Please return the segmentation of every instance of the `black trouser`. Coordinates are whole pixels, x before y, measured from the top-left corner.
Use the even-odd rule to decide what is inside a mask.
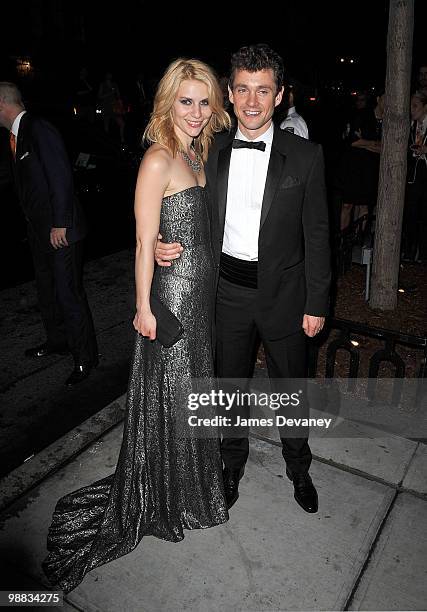
[[[246,379],[252,376],[257,350],[260,340],[263,342],[268,371],[270,379],[306,378],[306,343],[304,331],[276,340],[269,340],[262,337],[262,323],[256,310],[257,289],[239,286],[220,277],[219,283],[216,308],[217,358],[216,365],[218,378],[230,379],[237,378]],[[306,473],[310,466],[312,457],[307,438],[289,438],[281,437],[282,445],[282,453],[288,468],[295,473]],[[231,469],[240,469],[247,461],[249,449],[248,437],[242,436],[238,438],[223,437],[221,445],[222,456],[225,466]]]
[[[41,249],[33,232],[30,227],[28,234],[34,264],[39,306],[46,333],[48,348],[55,349],[68,347],[77,364],[94,363],[98,357],[98,350],[92,317],[83,284],[83,240],[52,252],[46,252]]]

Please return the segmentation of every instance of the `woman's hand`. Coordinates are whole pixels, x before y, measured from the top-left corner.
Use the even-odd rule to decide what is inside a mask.
[[[156,336],[156,320],[154,316],[150,311],[146,312],[137,312],[133,321],[133,325],[136,331],[145,337],[147,337],[151,340],[155,340]]]

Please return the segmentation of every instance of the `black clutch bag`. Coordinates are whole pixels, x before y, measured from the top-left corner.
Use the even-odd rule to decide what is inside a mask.
[[[183,335],[184,329],[181,323],[175,315],[155,296],[151,293],[150,300],[150,304],[151,310],[156,320],[157,325],[156,330],[156,338],[164,347],[168,348],[174,345]]]

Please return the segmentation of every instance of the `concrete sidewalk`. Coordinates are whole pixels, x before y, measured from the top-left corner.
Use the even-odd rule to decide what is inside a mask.
[[[148,537],[129,555],[91,572],[77,589],[67,596],[65,609],[106,612],[126,609],[130,612],[237,610],[246,611],[315,610],[425,610],[427,602],[425,564],[427,557],[427,492],[426,449],[424,445],[398,438],[380,438],[311,440],[316,455],[311,472],[319,491],[320,511],[313,515],[305,514],[294,501],[292,486],[284,475],[284,466],[279,445],[267,435],[265,440],[252,438],[250,458],[241,487],[241,496],[232,510],[227,524],[209,530],[188,532],[183,542],[175,544]],[[69,462],[14,502],[1,516],[0,551],[8,566],[1,569],[2,588],[36,589],[46,585],[39,565],[46,554],[46,534],[56,502],[60,496],[111,473],[114,469],[121,441],[122,427],[120,422],[78,454]],[[71,431],[62,442],[63,452],[72,447],[76,438]],[[42,457],[35,457],[20,469],[30,471]],[[110,406],[104,409],[116,419],[117,411]],[[0,482],[4,494],[7,481]]]
[[[0,357],[0,475],[6,474],[68,431],[72,430],[91,415],[96,414],[126,390],[129,373],[129,360],[132,353],[135,333],[132,324],[134,309],[134,287],[133,252],[128,249],[88,263],[85,268],[85,285],[94,318],[101,358],[99,366],[86,381],[72,389],[65,388],[64,383],[72,368],[72,356],[52,356],[39,360],[25,359],[24,350],[39,343],[45,339],[38,307],[34,281],[0,292],[0,323],[2,335]]]
[[[311,437],[311,447],[315,457],[311,472],[319,492],[320,513],[309,516],[294,502],[292,484],[285,478],[277,430],[267,428],[252,439],[250,459],[241,486],[241,494],[227,524],[210,530],[187,532],[185,540],[177,545],[146,537],[133,553],[90,573],[59,610],[146,612],[232,610],[246,611],[315,610],[425,610],[427,606],[426,566],[427,556],[427,446],[411,440],[378,432],[354,423],[344,427],[340,437]],[[32,283],[2,292],[0,316],[5,338],[0,364],[2,395],[0,457],[8,457],[18,444],[36,454],[0,480],[0,589],[36,590],[46,587],[40,565],[46,554],[46,534],[57,498],[114,471],[120,445],[125,397],[114,390],[126,386],[133,335],[130,318],[133,308],[133,255],[126,250],[87,265],[86,286],[93,310],[103,359],[99,368],[80,388],[64,394],[62,382],[69,367],[69,358],[52,358],[42,365],[22,360],[23,349],[40,339],[40,325]],[[57,427],[56,441],[42,450],[45,433],[52,434]]]

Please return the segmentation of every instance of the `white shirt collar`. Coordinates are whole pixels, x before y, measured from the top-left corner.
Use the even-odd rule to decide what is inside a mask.
[[[18,114],[13,122],[11,129],[11,131],[14,135],[16,139],[17,138],[20,124],[22,117],[26,112],[26,110],[24,110],[20,113]]]
[[[273,139],[274,129],[274,125],[272,121],[271,124],[267,130],[256,138],[255,141],[259,141],[260,140],[266,143],[267,144],[271,145]],[[235,137],[235,138],[246,141],[251,141],[245,135],[244,136],[238,127]]]

